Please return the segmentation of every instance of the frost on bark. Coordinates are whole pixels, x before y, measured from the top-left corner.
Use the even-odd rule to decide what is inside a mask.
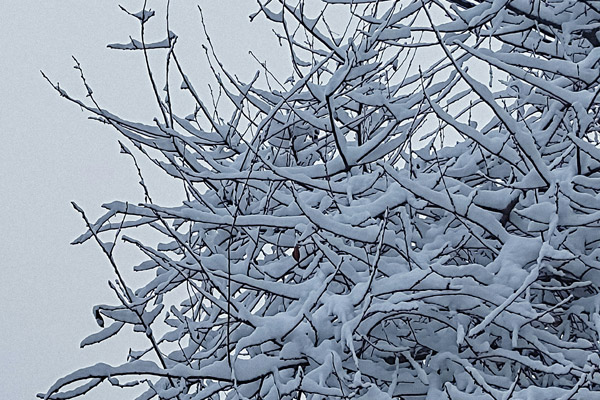
[[[303,1],[258,1],[255,23],[271,23],[290,59],[291,77],[275,77],[262,69],[251,82],[241,82],[223,66],[209,40],[205,46],[221,96],[232,112],[225,116],[183,70],[172,31],[162,42],[145,43],[144,25],[154,23],[150,10],[130,14],[142,25],[142,37],[112,48],[165,54],[166,75],[155,65],[147,65],[158,111],[155,123],[126,121],[100,107],[89,86],[87,100],[76,99],[55,84],[60,94],[119,131],[134,147],[122,151],[133,157],[144,155],[185,186],[188,198],[175,208],[152,203],[150,188],[142,205],[119,201],[103,205],[107,213],[94,223],[76,206],[90,228],[73,243],[92,240],[100,244],[115,272],[115,303],[93,308],[101,330],[82,341],[82,346],[106,340],[128,325],[144,339],[119,367],[99,363],[59,379],[42,398],[69,399],[99,384],[148,387],[140,399],[587,399],[600,398],[600,295],[600,152],[598,146],[599,41],[600,5],[594,0],[492,0],[414,1],[335,0]],[[154,271],[155,277],[140,288],[128,287],[111,252],[118,238],[138,248],[148,259],[133,270]],[[158,247],[127,236],[133,227],[145,227],[164,236]],[[191,110],[176,109],[169,100],[175,91],[185,94],[196,104]]]

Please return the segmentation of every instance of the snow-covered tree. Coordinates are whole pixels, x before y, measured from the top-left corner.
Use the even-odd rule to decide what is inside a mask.
[[[76,204],[89,229],[73,243],[96,240],[114,269],[114,305],[98,305],[92,309],[101,329],[84,340],[82,346],[104,341],[129,326],[142,337],[121,366],[98,364],[62,377],[42,397],[59,400],[75,397],[104,382],[117,386],[147,385],[139,399],[591,399],[600,398],[600,156],[598,132],[600,57],[600,2],[588,0],[384,0],[259,1],[251,20],[271,24],[290,60],[290,78],[273,76],[266,68],[244,83],[228,72],[209,39],[204,48],[226,107],[215,107],[210,92],[198,88],[181,65],[176,34],[168,30],[162,42],[146,43],[143,27],[158,18],[148,9],[131,14],[142,26],[142,37],[112,48],[164,53],[166,73],[151,73],[158,67],[147,64],[159,112],[153,123],[130,122],[102,108],[79,69],[89,97],[81,101],[54,84],[60,94],[119,131],[135,148],[121,147],[131,157],[146,155],[171,177],[182,182],[188,196],[177,208],[155,204],[142,178],[147,201],[139,205],[119,200],[103,206],[107,213],[93,223]],[[112,253],[118,238],[138,248],[148,259],[133,270],[154,272],[154,278],[138,289],[127,284]],[[156,247],[126,235],[131,227],[144,227],[164,237]],[[170,99],[185,93],[193,103],[190,109],[177,109]]]

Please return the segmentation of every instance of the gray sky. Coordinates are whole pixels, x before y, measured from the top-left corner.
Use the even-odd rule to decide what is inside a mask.
[[[154,103],[141,53],[106,49],[107,43],[128,42],[129,35],[139,39],[138,23],[119,9],[118,3],[135,12],[141,9],[144,0],[99,1],[62,0],[21,0],[3,2],[0,12],[0,140],[0,261],[2,289],[0,295],[0,399],[33,399],[36,393],[44,391],[58,378],[81,367],[104,361],[114,365],[124,362],[129,348],[140,349],[146,345],[143,335],[124,334],[96,346],[79,349],[80,340],[99,330],[92,315],[93,304],[115,304],[106,281],[114,278],[109,264],[98,247],[91,241],[81,246],[69,246],[70,242],[84,231],[85,226],[69,202],[76,201],[93,221],[102,214],[101,204],[117,200],[142,202],[143,193],[130,158],[119,153],[118,134],[109,127],[87,119],[88,114],[59,96],[41,77],[40,69],[62,88],[83,99],[84,93],[71,56],[77,56],[101,106],[120,116],[151,124],[158,110]],[[248,53],[250,49],[285,81],[287,74],[287,48],[279,47],[262,15],[251,25],[247,17],[257,7],[254,1],[228,0],[172,0],[171,29],[180,36],[177,45],[179,57],[196,87],[207,95],[206,78],[210,73],[201,46],[204,42],[196,3],[202,6],[209,32],[223,63],[243,80],[248,81],[259,66]],[[162,176],[150,162],[138,158],[154,200],[159,204],[178,204],[182,199],[180,187]],[[163,12],[167,0],[149,0],[149,7],[158,11],[149,26],[149,41],[164,39]],[[122,267],[129,267],[144,259],[132,249],[121,244],[117,249]],[[85,399],[96,400],[125,396],[104,384]],[[485,82],[489,70],[481,69],[477,72]],[[437,57],[421,57],[427,64]],[[187,116],[192,109],[179,113]]]
[[[140,53],[108,50],[105,44],[128,41],[128,35],[137,36],[139,26],[116,6],[121,4],[133,11],[140,11],[143,1],[131,1],[22,0],[3,2],[0,13],[0,69],[2,76],[0,95],[0,262],[2,285],[0,296],[0,399],[28,399],[45,390],[58,378],[78,368],[102,361],[114,364],[124,362],[129,346],[140,348],[145,345],[142,337],[131,335],[79,350],[80,340],[98,330],[91,311],[94,304],[115,302],[106,281],[113,278],[111,267],[93,242],[80,246],[69,246],[70,241],[84,231],[84,224],[69,203],[74,200],[94,219],[102,213],[101,204],[115,200],[143,201],[143,193],[130,158],[119,153],[118,134],[102,124],[87,119],[88,114],[58,96],[39,74],[42,69],[54,82],[60,81],[61,87],[83,98],[83,91],[71,55],[80,61],[97,98],[103,106],[120,115],[148,122],[157,110],[153,103]],[[190,76],[199,81],[209,72],[202,60],[199,17],[195,4],[203,5],[209,31],[226,64],[243,77],[251,76],[258,66],[247,53],[251,48],[263,59],[273,60],[276,43],[263,19],[249,26],[247,15],[255,8],[255,3],[230,0],[188,2],[175,0],[172,18],[173,29],[180,37],[180,56],[191,69]],[[169,203],[180,201],[171,182],[162,180],[150,164],[142,162],[154,198]],[[124,248],[120,255],[126,266],[142,259],[138,254]],[[103,399],[114,392],[104,385],[88,399]],[[161,12],[164,1],[149,1],[150,7]]]

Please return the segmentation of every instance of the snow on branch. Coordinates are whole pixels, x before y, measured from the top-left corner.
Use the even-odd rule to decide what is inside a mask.
[[[72,399],[105,381],[121,387],[147,385],[141,399],[413,399],[594,399],[600,391],[600,229],[599,76],[600,45],[596,35],[600,11],[593,1],[565,0],[531,2],[522,0],[373,1],[327,0],[309,3],[279,0],[260,3],[252,21],[271,24],[290,56],[290,77],[277,77],[262,63],[265,72],[244,83],[226,69],[208,35],[205,51],[215,81],[207,93],[184,71],[172,32],[165,41],[149,44],[137,41],[110,47],[131,50],[169,48],[161,79],[145,57],[158,108],[154,123],[130,122],[101,107],[90,88],[84,102],[53,83],[59,94],[117,130],[135,146],[123,152],[133,160],[146,196],[142,204],[118,201],[103,205],[106,213],[93,223],[77,205],[88,228],[73,244],[94,240],[100,245],[117,277],[111,284],[117,304],[95,306],[94,315],[103,329],[82,341],[82,347],[108,340],[129,326],[142,338],[121,366],[95,365],[62,377],[41,398]],[[153,203],[135,157],[147,157],[168,176],[184,184],[188,197],[175,207]],[[138,249],[147,259],[132,270],[155,275],[139,288],[129,287],[112,252],[119,238]],[[163,237],[155,246],[131,236],[143,228]],[[192,103],[191,110],[172,106],[170,96],[176,91]],[[144,26],[154,12],[132,14]],[[135,379],[132,384],[120,384],[119,377]]]

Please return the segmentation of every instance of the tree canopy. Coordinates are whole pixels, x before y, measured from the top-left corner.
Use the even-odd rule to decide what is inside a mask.
[[[94,223],[76,204],[89,229],[73,242],[97,241],[115,272],[115,305],[96,305],[92,311],[101,329],[82,341],[82,347],[106,340],[128,326],[145,338],[145,347],[130,352],[122,366],[97,364],[62,377],[41,398],[70,399],[104,382],[121,387],[147,385],[139,399],[587,399],[600,398],[600,293],[600,159],[598,123],[600,5],[596,1],[574,0],[398,0],[259,1],[253,22],[270,23],[290,61],[290,77],[274,76],[265,65],[250,82],[242,82],[222,64],[208,34],[203,46],[219,91],[211,93],[194,85],[180,62],[176,33],[166,30],[164,41],[147,43],[143,28],[161,18],[147,7],[136,13],[123,9],[140,24],[140,37],[110,48],[164,54],[164,63],[158,67],[145,58],[158,112],[154,122],[128,121],[101,107],[78,64],[88,97],[79,100],[54,83],[58,92],[122,134],[134,147],[122,144],[122,152],[134,158],[144,155],[185,187],[187,196],[177,207],[155,204],[138,168],[147,199],[140,205],[121,200],[103,205],[107,212]],[[154,272],[154,278],[139,288],[128,286],[112,253],[118,238],[138,248],[148,259],[133,270]],[[163,236],[156,247],[127,234],[141,226]],[[187,95],[190,109],[176,109],[171,98]]]

